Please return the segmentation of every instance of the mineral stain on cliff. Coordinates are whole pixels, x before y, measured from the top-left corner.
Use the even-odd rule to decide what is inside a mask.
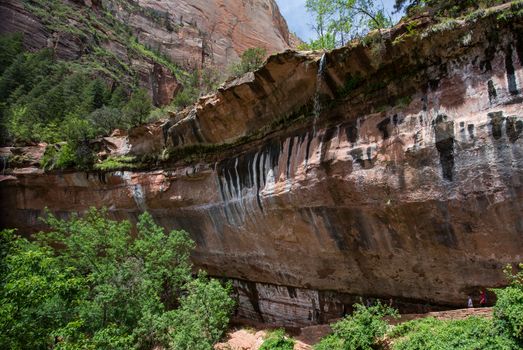
[[[509,92],[513,95],[517,95],[519,94],[517,82],[515,72],[513,60],[513,52],[512,45],[509,45],[506,50],[505,61],[506,71],[507,75],[507,79]]]
[[[507,118],[506,126],[506,130],[508,138],[511,143],[515,143],[520,137],[522,132],[523,132],[523,120],[519,118],[516,116],[511,116]]]
[[[455,165],[454,158],[454,145],[455,141],[454,126],[454,121],[448,121],[448,116],[439,114],[436,118],[433,124],[434,125],[436,148],[439,154],[443,177],[447,180],[451,181],[453,180],[454,166]]]

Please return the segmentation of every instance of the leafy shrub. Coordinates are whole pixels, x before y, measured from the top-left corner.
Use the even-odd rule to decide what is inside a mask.
[[[338,336],[334,334],[332,334],[322,339],[321,342],[314,346],[314,350],[344,350],[345,348],[345,341],[341,338]]]
[[[293,350],[295,342],[294,340],[290,338],[285,335],[285,331],[282,329],[281,329],[270,332],[267,336],[260,348],[260,350]]]
[[[94,169],[104,171],[108,171],[120,169],[124,168],[128,169],[136,167],[135,160],[136,162],[136,158],[132,156],[119,156],[117,157],[109,157],[101,162],[94,165]]]
[[[188,350],[203,350],[212,349],[213,344],[219,341],[225,331],[228,324],[229,316],[234,305],[234,301],[228,297],[232,289],[231,285],[227,284],[225,288],[216,280],[209,280],[204,274],[200,274],[198,278],[189,283],[187,287],[189,294],[180,300],[180,307],[173,312],[174,328],[172,334],[172,338],[171,345],[173,349]]]
[[[58,259],[49,248],[36,246],[21,238],[16,238],[12,232],[2,232],[4,239],[9,234],[8,242],[11,247],[7,253],[2,256],[2,264],[6,267],[1,276],[0,301],[0,348],[7,349],[47,349],[54,341],[52,334],[57,329],[67,324],[71,319],[70,309],[78,306],[76,299],[82,296],[85,286],[85,279],[77,275],[72,268],[63,269]]]
[[[55,166],[59,169],[65,169],[73,166],[77,163],[77,159],[75,150],[68,144],[66,142],[60,149],[60,150],[57,155]]]
[[[267,55],[267,53],[265,49],[257,47],[258,48],[250,48],[242,53],[240,62],[231,66],[231,74],[234,76],[240,76],[248,72],[252,72],[260,68],[263,64]]]
[[[355,304],[353,314],[332,325],[334,331],[333,335],[323,340],[314,348],[318,350],[335,349],[346,350],[371,350],[376,348],[387,331],[388,324],[383,318],[386,316],[395,316],[398,312],[379,303],[369,307],[359,304]]]
[[[520,271],[513,275],[510,267],[505,268],[505,273],[510,282],[509,286],[507,288],[495,290],[497,298],[496,304],[494,308],[494,317],[497,325],[507,337],[509,337],[515,341],[521,347],[523,347],[523,264],[519,264]]]
[[[6,68],[10,66],[13,60],[21,53],[23,49],[22,43],[23,37],[21,33],[17,33],[0,36],[0,76]]]
[[[200,70],[195,70],[183,77],[181,81],[182,87],[183,87],[181,91],[177,93],[172,103],[175,106],[179,108],[184,108],[193,104],[202,96],[216,90],[222,81],[222,77],[218,70],[211,67],[206,67]]]
[[[148,93],[145,89],[139,89],[132,93],[130,100],[124,107],[123,110],[124,117],[126,121],[129,126],[134,126],[142,124],[146,121],[152,108],[152,104],[151,99]]]
[[[388,336],[394,339],[393,350],[435,349],[454,349],[458,350],[479,349],[489,349],[493,350],[498,349],[515,349],[514,343],[499,334],[493,325],[493,321],[485,318],[471,317],[464,320],[455,320],[443,321],[432,318],[428,318],[406,322],[406,323],[396,326]]]
[[[112,107],[106,107],[105,105],[90,113],[86,118],[91,125],[92,126],[93,134],[98,135],[107,135],[111,133],[114,129],[126,129],[131,125],[126,121],[124,120],[122,111],[120,109]]]
[[[170,343],[181,349],[211,349],[227,325],[233,302],[230,296],[230,286],[223,287],[219,282],[202,276],[194,281],[189,256],[195,244],[184,231],[172,231],[167,234],[156,225],[149,214],[140,215],[135,234],[131,234],[132,225],[127,221],[118,222],[107,219],[107,211],[91,209],[82,219],[74,216],[65,222],[49,214],[45,222],[52,228],[52,232],[39,234],[35,243],[13,235],[13,231],[5,231],[0,234],[2,245],[0,259],[0,348],[4,349],[150,349],[158,346],[168,348]],[[192,340],[193,347],[184,346],[179,340],[181,334]],[[51,246],[60,246],[56,250]]]

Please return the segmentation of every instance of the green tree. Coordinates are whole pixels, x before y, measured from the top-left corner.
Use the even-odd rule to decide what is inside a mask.
[[[2,254],[2,261],[3,269],[0,282],[0,348],[7,349],[48,349],[54,342],[54,332],[65,326],[74,319],[75,314],[73,310],[77,305],[77,301],[86,291],[85,279],[76,275],[74,268],[63,269],[58,258],[55,257],[51,249],[37,246],[20,237],[15,237],[12,232],[4,232],[2,234],[3,241],[9,244],[9,250],[6,254]]]
[[[131,223],[108,220],[107,211],[91,209],[81,218],[73,216],[68,220],[61,220],[49,214],[44,222],[51,228],[51,232],[38,234],[36,243],[14,236],[12,231],[0,233],[1,246],[0,283],[0,348],[11,349],[114,349],[149,349],[159,346],[167,348],[173,343],[178,349],[185,344],[196,344],[184,349],[211,349],[227,326],[233,301],[230,297],[230,287],[202,276],[195,280],[192,276],[192,266],[188,257],[195,244],[184,231],[164,232],[146,212],[140,216],[133,235]]]
[[[91,113],[87,116],[87,120],[89,121],[96,136],[108,135],[115,129],[119,128],[124,129],[128,127],[123,118],[123,115],[121,109],[110,107],[103,106],[103,107],[96,110]]]
[[[510,266],[505,269],[505,273],[509,281],[509,285],[507,288],[495,290],[497,298],[497,301],[494,310],[494,318],[497,325],[504,333],[507,336],[517,342],[519,346],[523,348],[523,264],[520,264],[518,273],[513,274]]]
[[[103,107],[106,103],[105,99],[107,95],[107,88],[105,84],[101,79],[98,78],[91,81],[85,88],[83,92],[82,99],[82,107],[84,113],[89,113],[99,108]]]
[[[172,348],[178,350],[208,350],[212,349],[214,344],[221,338],[226,329],[230,315],[234,306],[234,301],[229,297],[232,287],[228,283],[224,288],[218,280],[209,280],[204,274],[200,274],[198,278],[188,284],[188,295],[182,298],[180,302],[180,308],[174,311],[173,315],[174,325],[171,344]]]
[[[0,76],[6,68],[10,66],[15,59],[23,50],[23,38],[22,34],[19,33],[9,34],[0,37]]]
[[[330,50],[337,46],[342,46],[357,36],[366,34],[369,30],[380,29],[391,26],[392,23],[383,6],[372,0],[306,0],[306,9],[313,15],[314,19],[312,27],[316,32],[318,38],[311,40],[307,47],[311,49],[323,49]]]
[[[395,316],[398,312],[379,303],[368,308],[360,304],[355,304],[353,314],[332,325],[334,333],[320,342],[315,348],[317,350],[372,350],[376,348],[387,330],[388,324],[383,318],[386,316]]]
[[[248,72],[252,72],[260,68],[263,64],[267,55],[266,49],[257,47],[255,48],[250,48],[246,50],[242,53],[240,62],[231,66],[231,72],[233,76],[240,76]]]
[[[288,337],[283,329],[279,329],[269,333],[267,337],[264,341],[259,350],[293,350],[295,342],[292,338]]]
[[[198,72],[199,71],[195,70],[187,75],[182,82],[182,90],[177,93],[173,101],[174,105],[182,109],[195,103],[199,97],[201,93],[200,89],[199,76]]]
[[[330,40],[323,40],[328,35],[333,36],[331,23],[333,15],[335,11],[335,7],[336,3],[332,0],[306,0],[306,10],[314,15],[314,22],[311,27],[315,30],[317,36],[316,40],[323,44],[330,43]],[[320,48],[331,49],[331,47],[320,46],[322,47]]]
[[[128,99],[128,95],[123,86],[120,85],[116,87],[112,93],[109,104],[109,107],[119,109],[123,108],[126,103],[127,103]]]
[[[152,107],[152,102],[150,97],[148,93],[145,89],[138,89],[132,93],[131,97],[128,103],[124,106],[123,111],[124,117],[127,122],[129,126],[136,126],[144,123],[147,119],[151,111]]]

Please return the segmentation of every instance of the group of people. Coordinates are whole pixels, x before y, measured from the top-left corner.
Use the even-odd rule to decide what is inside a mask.
[[[484,289],[480,291],[480,296],[479,303],[480,307],[486,307],[487,305],[487,294],[485,290],[486,289]],[[469,294],[467,304],[468,308],[473,308],[474,306],[474,304],[471,296]]]

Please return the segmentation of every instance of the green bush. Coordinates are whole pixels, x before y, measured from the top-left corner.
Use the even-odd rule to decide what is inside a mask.
[[[101,162],[94,165],[94,169],[104,171],[110,171],[119,170],[124,168],[127,169],[136,168],[136,158],[132,156],[121,156],[115,157],[111,156]]]
[[[133,234],[129,221],[116,222],[108,219],[107,212],[92,209],[82,218],[74,216],[67,220],[61,220],[49,214],[45,222],[53,231],[38,235],[35,243],[13,235],[12,231],[1,232],[0,321],[0,348],[5,349],[149,349],[159,346],[168,349],[171,343],[177,349],[212,349],[212,345],[220,338],[227,326],[233,302],[230,296],[230,285],[224,287],[217,281],[201,276],[197,279],[192,278],[192,267],[189,257],[195,244],[184,231],[172,231],[166,234],[147,213],[140,216]],[[188,344],[180,340],[191,339]]]
[[[229,283],[224,287],[216,280],[209,280],[204,274],[200,274],[198,278],[189,283],[187,287],[189,294],[181,299],[180,306],[173,314],[174,327],[172,333],[171,347],[174,349],[185,350],[203,350],[212,349],[214,344],[219,341],[226,330],[231,312],[235,302],[229,296],[233,288]]]
[[[269,333],[261,346],[259,350],[293,350],[295,342],[294,340],[290,338],[285,335],[285,331],[283,329],[279,329]]]
[[[129,101],[123,108],[124,119],[129,126],[136,126],[142,124],[146,122],[150,112],[152,108],[152,102],[150,97],[145,89],[138,89],[132,93]]]
[[[266,49],[261,48],[257,47],[255,48],[250,48],[243,52],[241,56],[241,60],[236,64],[232,65],[230,69],[233,76],[240,76],[248,72],[252,72],[260,68],[263,64],[267,55]]]
[[[332,325],[333,335],[322,340],[315,348],[317,350],[336,349],[345,350],[371,350],[377,348],[381,342],[383,337],[386,333],[389,324],[383,318],[386,316],[395,316],[398,312],[379,303],[369,307],[359,304],[355,304],[353,314],[346,317],[342,320]]]
[[[513,275],[510,267],[505,268],[505,272],[510,282],[509,286],[507,288],[495,290],[497,298],[496,304],[494,308],[494,317],[496,324],[506,336],[514,340],[523,349],[523,264],[519,264],[519,269],[520,271]]]
[[[10,249],[3,257],[2,265],[6,267],[1,276],[0,299],[0,349],[48,349],[54,341],[53,332],[72,321],[73,315],[70,310],[78,306],[78,298],[85,294],[86,280],[82,277],[77,275],[73,268],[62,268],[60,261],[49,248],[35,245],[22,238],[15,238],[12,232],[8,233],[4,232],[2,236],[10,235],[9,239]]]
[[[507,338],[500,335],[495,328],[492,321],[485,318],[471,317],[464,320],[455,320],[443,321],[432,318],[428,318],[407,322],[397,326],[390,332],[389,336],[393,341],[393,350],[404,350],[425,349],[429,350],[450,349],[462,350],[477,349],[505,350],[515,349],[514,343]]]
[[[188,74],[183,76],[180,82],[183,88],[176,95],[172,103],[175,106],[181,109],[191,105],[197,101],[199,97],[215,91],[219,86],[222,80],[220,72],[213,68],[209,67],[204,68],[199,70],[195,70]]]
[[[23,50],[23,44],[22,46],[23,37],[21,33],[14,33],[0,36],[0,76],[6,68],[10,66],[12,62]]]
[[[95,110],[91,113],[86,118],[91,125],[94,135],[108,135],[115,129],[126,129],[130,126],[128,122],[124,120],[123,114],[121,109],[110,107],[104,106],[100,108]]]

